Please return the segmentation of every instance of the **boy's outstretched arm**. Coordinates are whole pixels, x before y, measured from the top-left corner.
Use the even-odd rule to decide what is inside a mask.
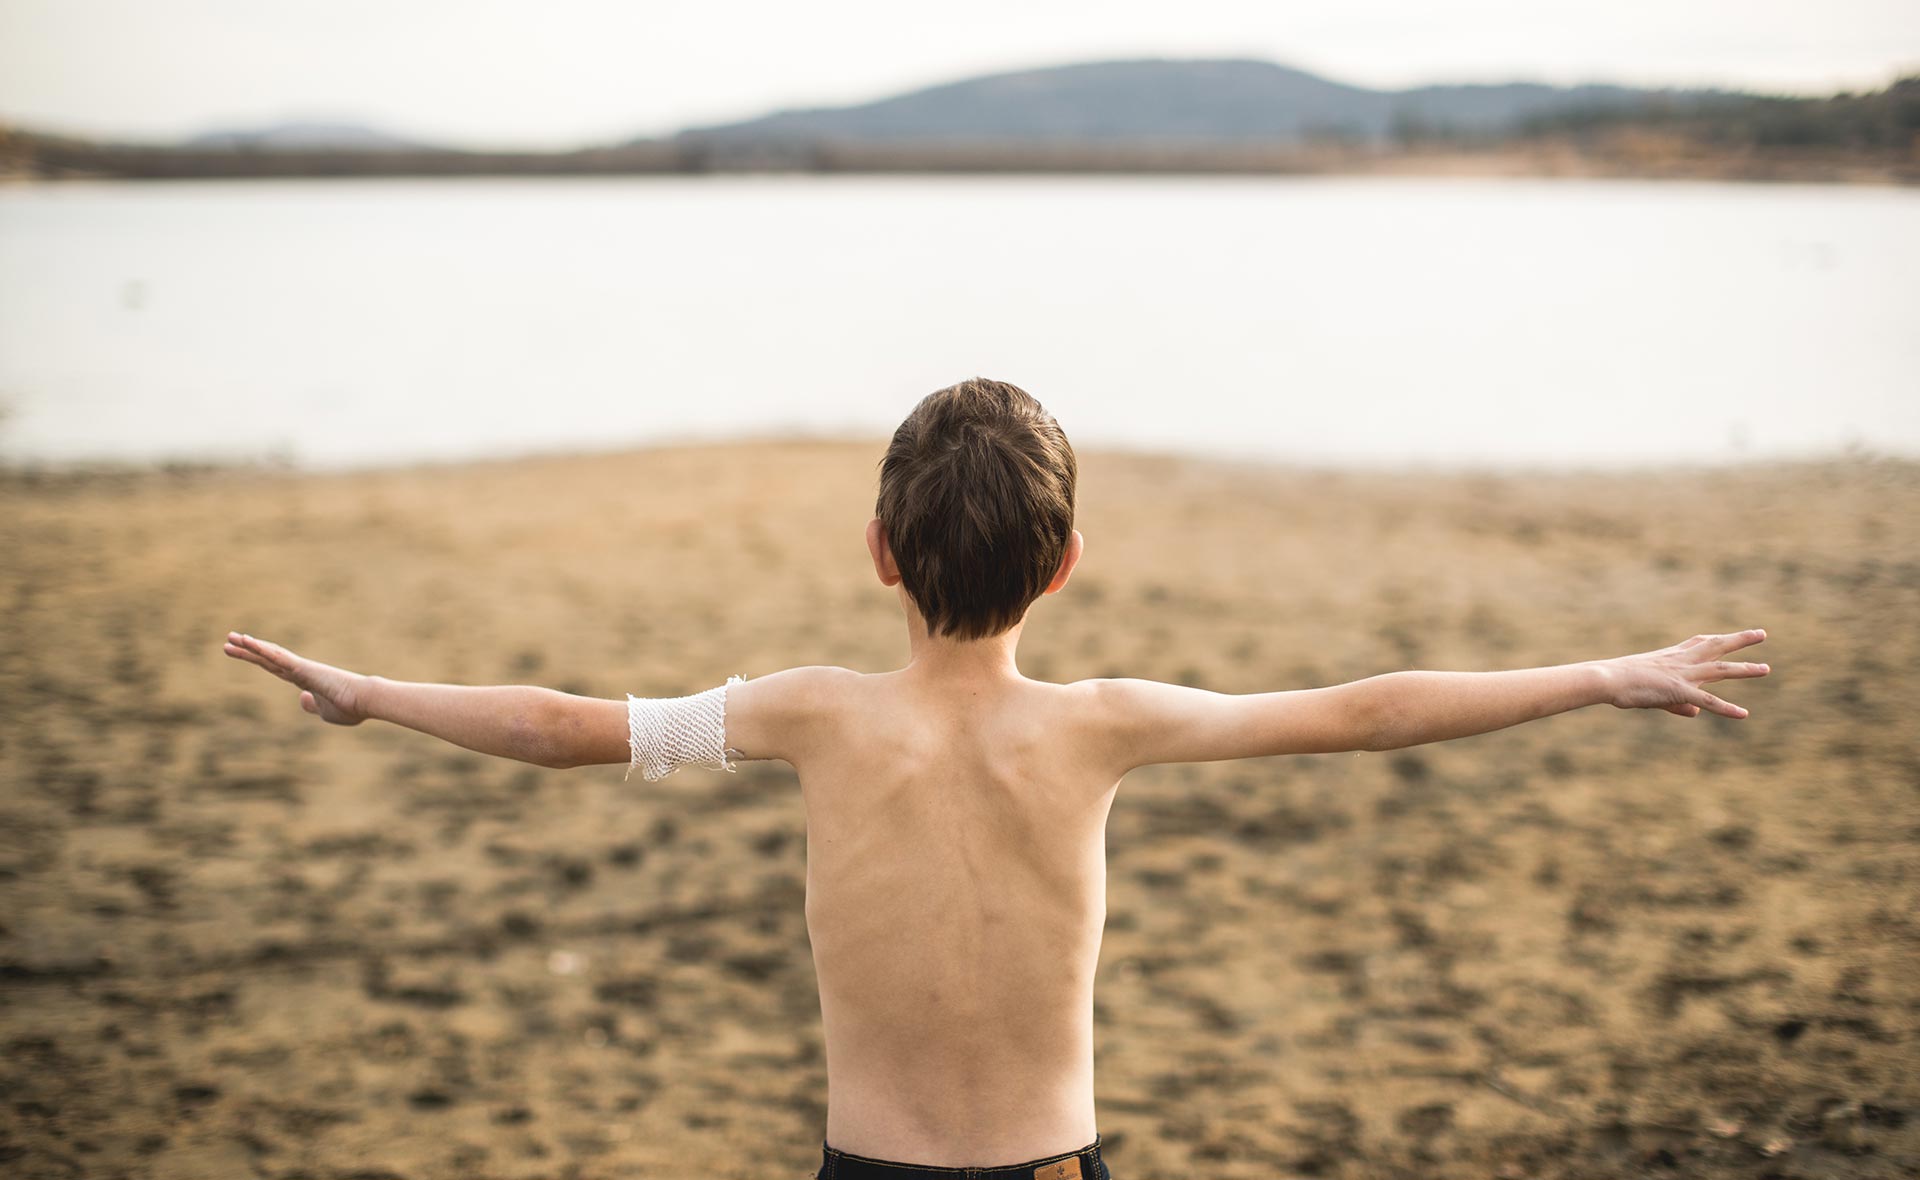
[[[301,689],[301,707],[331,723],[352,726],[369,719],[382,720],[425,733],[471,750],[553,768],[627,763],[631,757],[627,701],[580,696],[531,685],[472,686],[401,681],[360,674],[305,658],[280,645],[231,631],[223,644],[224,654],[260,667]],[[822,681],[844,670],[812,667],[791,669],[732,686],[726,708],[726,745],[743,759],[787,758],[812,735],[810,705]]]
[[[397,681],[356,673],[302,657],[280,645],[230,631],[223,649],[227,655],[254,664],[301,688],[301,708],[337,725],[355,725],[367,719],[382,720],[423,732],[474,751],[550,767],[627,761],[629,756],[625,702],[576,696],[541,687],[516,685],[475,686]]]
[[[1735,719],[1748,712],[1706,691],[1703,685],[1722,680],[1767,675],[1768,665],[1725,660],[1730,653],[1765,640],[1763,629],[1728,634],[1698,636],[1654,652],[1556,666],[1489,672],[1401,671],[1320,689],[1233,696],[1143,680],[1098,681],[1121,768],[1160,762],[1205,761],[1279,754],[1393,749],[1478,734],[1594,704],[1608,703],[1620,708],[1660,708],[1689,718],[1707,710]]]

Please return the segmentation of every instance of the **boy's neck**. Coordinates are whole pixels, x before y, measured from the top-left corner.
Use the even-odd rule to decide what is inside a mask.
[[[913,614],[907,621],[909,644],[908,669],[948,679],[1007,679],[1022,678],[1016,663],[1015,653],[1023,622],[998,635],[981,639],[961,640],[948,636],[931,636],[920,618]]]

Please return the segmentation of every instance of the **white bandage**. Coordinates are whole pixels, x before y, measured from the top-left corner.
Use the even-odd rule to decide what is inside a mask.
[[[726,684],[689,696],[666,699],[640,698],[627,694],[631,760],[626,779],[637,766],[646,780],[657,780],[690,763],[730,771],[736,770],[729,757],[739,757],[741,752],[726,746],[726,697],[728,689],[743,678],[731,675]]]

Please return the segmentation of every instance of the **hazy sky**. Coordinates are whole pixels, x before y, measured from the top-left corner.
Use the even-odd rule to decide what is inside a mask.
[[[853,102],[988,71],[1118,57],[1254,57],[1286,62],[1356,83],[1383,86],[1522,78],[1558,82],[1597,80],[1811,92],[1878,86],[1920,66],[1920,2],[1904,0],[1183,0],[1048,3],[1043,0],[973,0],[948,6],[878,0],[226,0],[0,0],[0,119],[73,132],[153,137],[292,118],[363,121],[411,136],[475,145],[537,145],[591,142],[758,114],[775,107]]]

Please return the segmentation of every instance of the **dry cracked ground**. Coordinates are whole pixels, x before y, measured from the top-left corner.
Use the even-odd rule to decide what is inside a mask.
[[[805,810],[784,764],[623,783],[618,767],[553,772],[483,759],[400,729],[322,727],[273,681],[220,656],[229,627],[278,639],[320,659],[396,677],[665,696],[802,662],[893,667],[905,653],[897,607],[867,569],[862,541],[879,446],[828,442],[703,447],[348,474],[207,470],[9,475],[0,488],[0,1171],[22,1178],[810,1177],[824,1130],[826,1082],[804,914]],[[1402,668],[1483,669],[1565,662],[1664,646],[1699,631],[1765,626],[1773,677],[1726,687],[1753,715],[1741,722],[1598,707],[1438,747],[1142,770],[1123,783],[1109,823],[1109,920],[1096,989],[1097,1110],[1119,1180],[1185,1177],[1895,1177],[1920,1175],[1920,691],[1920,466],[1882,459],[1619,474],[1363,473],[1243,466],[1155,456],[1087,455],[1080,494],[1088,554],[1068,591],[1036,608],[1021,660],[1032,677],[1149,676],[1233,692],[1316,686]]]

